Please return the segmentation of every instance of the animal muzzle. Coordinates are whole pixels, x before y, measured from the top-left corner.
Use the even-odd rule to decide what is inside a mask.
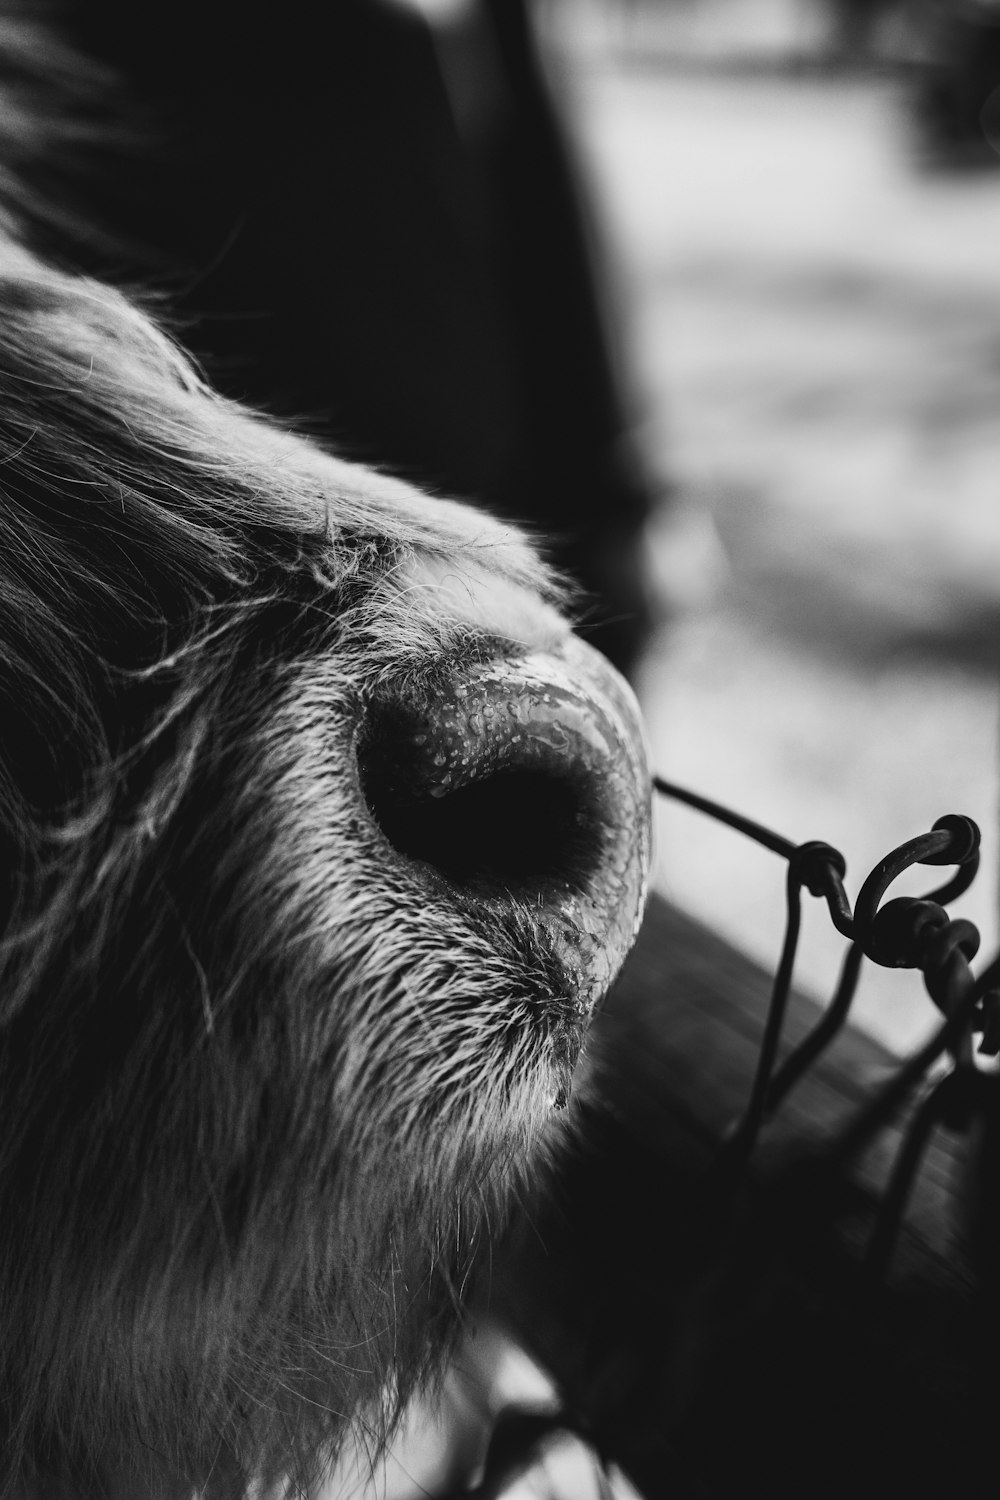
[[[651,832],[650,771],[638,708],[629,687],[600,654],[573,636],[555,650],[456,665],[417,687],[389,692],[370,707],[359,755],[366,802],[390,847],[386,856],[407,862],[410,874],[439,896],[443,886],[487,908],[519,907],[559,959],[576,1006],[588,1014],[607,991],[628,952],[641,920],[649,872]]]

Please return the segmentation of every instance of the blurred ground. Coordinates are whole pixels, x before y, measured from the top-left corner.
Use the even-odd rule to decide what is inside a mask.
[[[641,692],[658,769],[799,839],[826,838],[846,854],[850,897],[881,855],[952,810],[970,813],[984,828],[984,867],[974,889],[954,910],[979,923],[987,957],[997,948],[997,664],[1000,624],[1000,171],[940,176],[913,161],[905,83],[896,75],[819,73],[773,66],[775,38],[787,42],[790,6],[756,6],[774,25],[747,34],[768,44],[743,50],[725,29],[698,37],[650,22],[651,6],[607,8],[577,3],[548,6],[547,26],[621,282],[620,319],[630,341],[651,445],[691,514],[711,517],[727,568],[719,578],[698,525],[688,550],[666,530],[660,561],[682,611],[657,640],[642,673]],[[660,888],[765,962],[774,963],[783,931],[783,868],[773,857],[685,811],[665,809],[660,818]],[[893,1047],[908,1048],[936,1019],[912,974],[867,971],[856,1018]],[[808,902],[800,978],[821,992],[833,979],[843,947],[817,903]],[[931,870],[901,889],[914,893],[940,883]]]

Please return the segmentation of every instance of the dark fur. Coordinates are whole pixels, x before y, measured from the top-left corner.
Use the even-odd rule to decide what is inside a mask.
[[[415,1386],[432,1374],[446,1350],[470,1254],[544,1127],[550,1092],[545,1043],[563,1002],[559,963],[545,954],[526,910],[487,923],[471,901],[416,910],[374,835],[356,820],[357,737],[366,705],[399,681],[418,694],[453,656],[553,643],[564,634],[542,569],[519,539],[485,518],[336,460],[208,390],[174,344],[119,292],[42,264],[9,232],[0,243],[0,866],[5,908],[0,945],[0,1490],[6,1494],[239,1495],[289,1476],[308,1489],[350,1429],[376,1446]],[[448,608],[433,585],[443,572],[461,580]]]

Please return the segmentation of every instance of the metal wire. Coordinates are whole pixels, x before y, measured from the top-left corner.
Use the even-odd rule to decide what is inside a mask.
[[[876,864],[863,883],[853,910],[845,890],[846,862],[838,849],[816,840],[800,845],[712,800],[657,776],[652,784],[660,795],[690,806],[750,838],[787,860],[785,933],[768,1007],[758,1062],[745,1109],[726,1139],[719,1159],[725,1170],[741,1170],[748,1164],[764,1124],[847,1023],[864,958],[886,967],[913,968],[921,973],[927,993],[944,1017],[941,1027],[864,1104],[830,1147],[830,1163],[844,1167],[891,1119],[942,1059],[951,1060],[946,1073],[936,1081],[907,1124],[876,1219],[865,1262],[865,1276],[877,1279],[885,1276],[912,1184],[932,1131],[946,1120],[967,1126],[977,1111],[984,1110],[998,1081],[981,1073],[974,1060],[973,1039],[979,1035],[981,1055],[1000,1054],[1000,954],[977,979],[969,964],[979,949],[980,935],[972,922],[950,919],[944,904],[966,892],[979,867],[980,830],[973,820],[960,814],[941,817],[930,830],[897,847]],[[833,925],[850,943],[832,999],[811,1032],[778,1063],[799,938],[802,888],[826,902]],[[882,900],[901,873],[915,865],[955,865],[955,874],[924,897]]]

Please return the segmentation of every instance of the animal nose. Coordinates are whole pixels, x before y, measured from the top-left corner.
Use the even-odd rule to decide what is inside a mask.
[[[650,772],[638,708],[630,689],[601,655],[573,636],[555,650],[455,666],[439,674],[433,683],[389,693],[371,707],[358,751],[365,801],[390,848],[389,857],[408,863],[410,874],[440,890],[442,884],[483,905],[519,906],[558,955],[578,1003],[588,1011],[604,994],[624,960],[641,919],[649,871],[651,812]]]

